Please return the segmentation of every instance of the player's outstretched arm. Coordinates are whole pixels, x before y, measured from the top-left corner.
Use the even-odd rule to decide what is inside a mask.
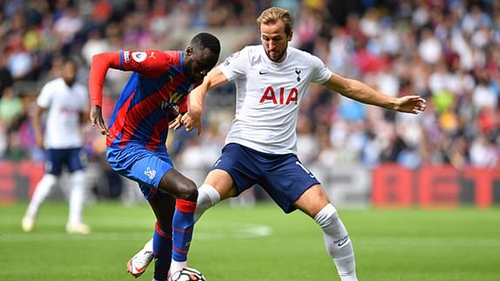
[[[209,90],[214,89],[229,81],[224,75],[218,68],[215,68],[211,71],[210,71],[204,79],[202,84],[201,84],[192,91],[189,96],[189,108],[186,114],[183,115],[181,121],[185,127],[187,131],[190,131],[196,129],[198,130],[198,135],[200,135],[202,130],[202,113],[204,100],[206,95]]]
[[[404,96],[396,99],[394,110],[407,113],[417,114],[422,111],[426,111],[426,100],[419,96],[414,95],[410,95],[408,96]]]
[[[426,100],[419,96],[413,95],[396,98],[389,96],[379,92],[365,84],[359,81],[342,77],[334,73],[328,81],[323,84],[324,86],[345,96],[363,103],[370,104],[397,111],[408,113],[417,114],[426,109]]]

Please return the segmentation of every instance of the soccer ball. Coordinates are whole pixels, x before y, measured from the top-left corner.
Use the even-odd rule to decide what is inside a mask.
[[[181,270],[174,273],[173,273],[169,279],[169,281],[206,281],[206,280],[202,273],[199,271],[195,269],[191,268],[185,268]]]

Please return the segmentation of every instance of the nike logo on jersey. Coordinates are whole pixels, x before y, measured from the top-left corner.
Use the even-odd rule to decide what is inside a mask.
[[[259,73],[259,75],[264,75],[268,73],[269,73],[269,72],[262,70],[260,70]]]

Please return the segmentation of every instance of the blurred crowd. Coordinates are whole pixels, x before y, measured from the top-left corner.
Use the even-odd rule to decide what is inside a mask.
[[[299,136],[299,158],[306,163],[315,163],[327,168],[346,163],[358,162],[372,169],[381,163],[396,162],[413,169],[423,165],[451,164],[459,169],[466,166],[491,168],[498,165],[500,160],[499,100],[500,86],[500,0],[353,0],[349,1],[331,0],[186,0],[129,0],[0,0],[0,159],[14,161],[25,159],[40,161],[44,154],[35,147],[30,120],[37,94],[45,82],[60,75],[62,58],[70,56],[80,60],[79,80],[86,84],[92,55],[99,52],[126,49],[183,49],[194,31],[211,31],[220,37],[223,48],[222,59],[245,45],[260,43],[255,20],[262,10],[270,6],[280,6],[289,9],[294,17],[294,33],[291,45],[310,52],[322,58],[331,70],[341,75],[359,80],[387,94],[394,96],[416,94],[427,98],[428,110],[420,115],[400,114],[350,100],[312,84],[302,103],[297,129]],[[169,136],[169,151],[179,166],[188,169],[208,169],[218,156],[234,112],[234,87],[229,84],[208,96],[202,137],[180,130]],[[123,71],[109,71],[107,80],[103,113],[110,115],[115,101],[128,77]],[[90,160],[105,166],[103,158],[104,138],[88,124],[85,129],[88,138],[85,147]]]

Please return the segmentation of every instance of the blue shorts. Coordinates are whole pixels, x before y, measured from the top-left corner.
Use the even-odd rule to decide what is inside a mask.
[[[46,173],[52,174],[57,176],[61,175],[63,167],[65,165],[68,169],[70,173],[75,171],[84,169],[84,165],[85,159],[80,146],[79,148],[57,149],[47,149],[46,154],[45,169]]]
[[[115,146],[105,148],[108,162],[113,170],[126,177],[137,182],[146,200],[150,198],[159,192],[158,187],[162,178],[167,172],[173,168],[173,164],[171,159],[166,150],[164,151],[153,151],[143,146],[132,144],[128,144],[122,148]]]
[[[217,160],[212,169],[220,169],[229,173],[233,180],[237,189],[238,194],[251,187],[255,184],[259,184],[281,208],[286,213],[290,213],[296,209],[293,204],[304,192],[312,186],[319,183],[315,176],[303,166],[295,154],[278,155],[263,153],[235,143],[230,143],[223,148],[221,157]]]

